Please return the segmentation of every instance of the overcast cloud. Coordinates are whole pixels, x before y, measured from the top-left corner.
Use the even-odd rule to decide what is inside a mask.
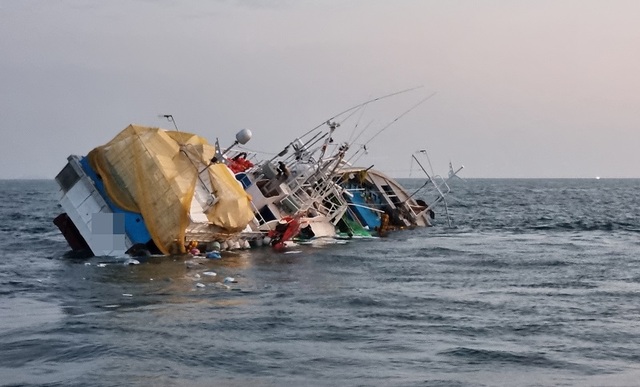
[[[434,96],[368,143],[369,154],[358,161],[402,178],[410,173],[410,154],[419,149],[427,149],[436,172],[446,174],[449,162],[465,165],[464,177],[640,177],[640,1],[569,1],[429,0],[374,1],[22,1],[0,0],[0,121],[3,137],[0,147],[0,178],[52,178],[64,165],[69,154],[83,154],[108,141],[130,123],[171,128],[157,114],[173,114],[181,130],[193,132],[228,146],[240,128],[250,128],[255,135],[248,148],[277,153],[287,142],[335,114],[372,97],[420,85],[420,89],[368,108],[361,125],[371,123],[372,134],[423,98],[435,92]],[[345,134],[354,127],[344,125]]]

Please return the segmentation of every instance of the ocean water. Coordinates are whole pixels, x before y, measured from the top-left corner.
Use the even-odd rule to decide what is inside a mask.
[[[202,260],[179,257],[152,258],[137,265],[126,265],[123,258],[75,258],[51,221],[58,211],[54,181],[0,181],[0,386],[526,386],[640,386],[640,180],[479,180],[454,181],[448,202],[453,226],[448,227],[440,207],[434,227],[396,232],[385,238],[319,246],[301,246],[280,254],[267,248],[225,254],[222,260]],[[420,187],[420,180],[403,180],[408,187]],[[225,277],[234,277],[235,283],[224,283]]]

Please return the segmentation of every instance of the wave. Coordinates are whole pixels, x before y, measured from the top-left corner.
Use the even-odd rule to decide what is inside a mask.
[[[640,233],[640,223],[632,223],[624,221],[589,221],[581,219],[577,220],[550,222],[546,219],[544,222],[530,221],[519,221],[495,219],[485,219],[484,221],[476,220],[471,220],[470,222],[456,225],[448,230],[453,230],[457,233],[462,233],[474,231],[504,231],[516,233],[521,233],[533,231],[538,232],[614,232],[620,231],[625,232]]]
[[[546,368],[572,368],[573,365],[564,361],[554,360],[542,353],[528,352],[521,353],[497,350],[477,349],[465,347],[456,347],[456,348],[440,352],[439,354],[463,359],[469,364],[493,363],[504,364],[514,364],[526,366],[534,366]]]

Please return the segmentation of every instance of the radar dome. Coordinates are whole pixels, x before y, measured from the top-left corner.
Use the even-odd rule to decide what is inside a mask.
[[[244,129],[240,130],[236,135],[236,141],[241,144],[245,144],[250,140],[252,136],[252,132],[248,129]]]

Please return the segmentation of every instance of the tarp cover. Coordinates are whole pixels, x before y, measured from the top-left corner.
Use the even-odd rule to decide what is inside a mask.
[[[168,254],[175,251],[174,246],[184,253],[185,230],[190,223],[189,212],[199,171],[207,167],[211,184],[209,189],[217,198],[216,204],[205,213],[210,223],[228,233],[240,232],[253,218],[249,196],[241,187],[230,170],[223,164],[208,165],[215,152],[215,147],[199,136],[193,134],[134,125],[130,125],[105,145],[93,149],[87,156],[90,164],[103,180],[108,196],[122,209],[141,213],[154,242],[163,253]]]

